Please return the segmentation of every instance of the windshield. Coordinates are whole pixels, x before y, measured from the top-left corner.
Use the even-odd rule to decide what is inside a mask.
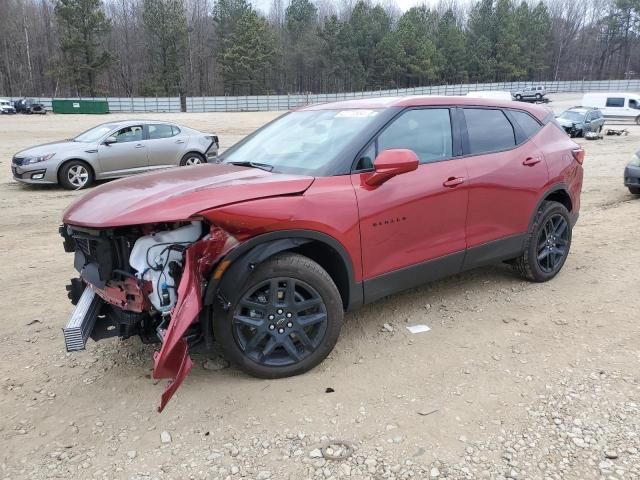
[[[576,122],[580,122],[584,119],[584,115],[585,114],[574,111],[566,111],[561,114],[559,118],[570,121]]]
[[[223,163],[244,163],[271,167],[270,170],[277,173],[290,173],[308,175],[318,175],[356,136],[370,125],[380,110],[351,109],[353,110],[321,110],[292,112],[281,117],[230,149],[222,158]]]
[[[81,142],[95,142],[99,140],[104,136],[114,129],[117,126],[114,124],[103,124],[105,125],[100,125],[84,132],[74,138],[74,141]]]

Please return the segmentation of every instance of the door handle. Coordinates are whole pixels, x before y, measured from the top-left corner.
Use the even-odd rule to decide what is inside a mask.
[[[144,145],[140,144],[138,144],[134,147],[137,148],[144,148]]]
[[[529,157],[523,161],[523,165],[528,166],[533,166],[541,162],[541,158],[537,157]]]
[[[174,143],[178,144],[182,144],[185,142],[182,140],[178,140]]]
[[[451,188],[455,187],[461,184],[465,181],[464,177],[450,177],[445,181],[443,182],[443,186]]]

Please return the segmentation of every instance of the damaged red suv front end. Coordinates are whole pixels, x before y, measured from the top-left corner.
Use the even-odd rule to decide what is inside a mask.
[[[188,349],[199,342],[212,344],[209,312],[203,308],[203,294],[208,281],[220,277],[227,263],[220,261],[239,243],[234,236],[198,215],[199,211],[221,205],[268,195],[272,188],[291,193],[305,189],[313,179],[302,177],[275,176],[259,170],[228,166],[204,166],[177,171],[170,176],[161,173],[117,181],[95,189],[70,207],[64,214],[63,225],[60,229],[66,251],[74,253],[74,266],[81,276],[72,280],[67,288],[71,300],[76,306],[64,331],[67,350],[82,350],[89,337],[96,340],[112,337],[128,338],[137,334],[146,343],[162,343],[154,358],[153,378],[170,380],[162,396],[159,411],[163,409],[192,367]]]

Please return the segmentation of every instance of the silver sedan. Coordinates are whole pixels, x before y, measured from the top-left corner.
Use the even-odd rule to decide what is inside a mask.
[[[14,179],[20,182],[32,184],[59,184],[68,189],[79,189],[89,186],[96,180],[122,177],[144,172],[176,166],[190,166],[216,160],[219,144],[217,135],[202,133],[193,129],[172,123],[153,121],[122,121],[101,124],[71,139],[38,146],[16,153],[13,158],[11,168]]]

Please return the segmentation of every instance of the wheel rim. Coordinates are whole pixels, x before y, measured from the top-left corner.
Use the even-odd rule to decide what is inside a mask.
[[[198,165],[203,163],[201,158],[199,157],[193,156],[186,159],[185,163],[186,166],[191,166]]]
[[[89,172],[84,166],[80,165],[75,165],[70,167],[68,171],[67,176],[69,183],[78,188],[85,186],[88,180],[89,176]]]
[[[272,367],[281,367],[296,364],[308,357],[319,347],[326,333],[328,321],[326,307],[319,293],[306,282],[288,277],[279,277],[266,280],[252,287],[243,295],[234,311],[233,320],[233,331],[236,342],[244,354],[259,364]]]
[[[556,270],[562,263],[567,255],[569,243],[569,231],[568,224],[565,218],[561,214],[556,214],[548,218],[540,232],[537,245],[537,261],[541,270],[546,273],[550,273]]]

